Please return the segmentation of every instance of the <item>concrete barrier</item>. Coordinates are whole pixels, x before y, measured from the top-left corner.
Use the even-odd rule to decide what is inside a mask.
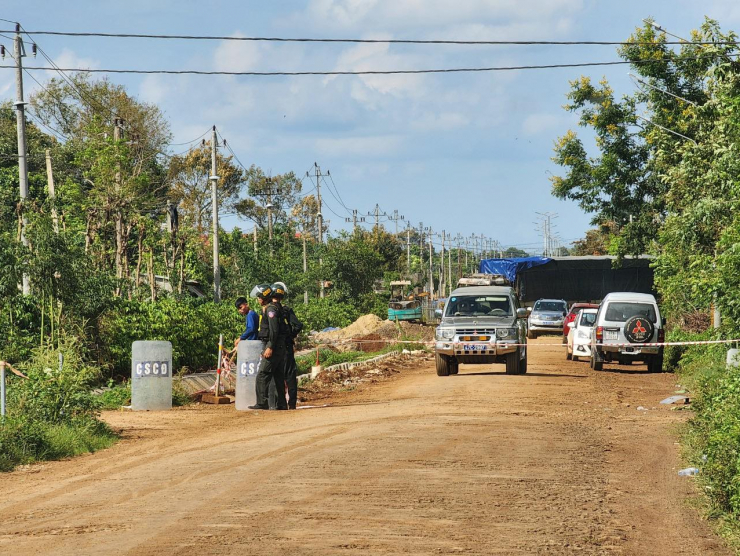
[[[133,410],[167,410],[172,408],[172,346],[170,342],[164,341],[135,341],[132,345],[131,390],[131,405]]]

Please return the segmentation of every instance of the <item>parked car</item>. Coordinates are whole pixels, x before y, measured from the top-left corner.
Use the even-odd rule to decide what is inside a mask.
[[[531,313],[528,319],[528,338],[532,339],[537,337],[539,333],[555,333],[559,334],[562,332],[564,319],[568,311],[567,303],[563,300],[551,299],[541,299],[535,302]]]
[[[664,342],[664,329],[665,321],[661,316],[657,302],[653,295],[627,292],[609,293],[601,303],[591,335],[591,367],[596,371],[602,370],[604,362],[616,362],[628,364],[637,361],[645,363],[650,372],[661,372],[663,367],[664,347],[647,344]]]
[[[580,358],[590,358],[591,352],[591,332],[596,319],[598,308],[586,308],[578,310],[573,320],[568,323],[567,327],[569,331],[567,337],[567,360],[577,360]]]
[[[566,344],[567,342],[567,337],[570,329],[568,325],[575,320],[577,314],[580,310],[588,308],[589,309],[598,309],[600,304],[582,303],[574,303],[570,308],[568,315],[565,317],[563,329],[563,343]]]

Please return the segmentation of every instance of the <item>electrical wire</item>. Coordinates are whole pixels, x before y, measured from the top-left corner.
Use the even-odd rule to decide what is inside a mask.
[[[24,69],[38,71],[80,72],[91,73],[134,74],[150,75],[157,74],[171,75],[244,76],[266,77],[273,76],[345,76],[368,75],[407,75],[430,74],[463,73],[477,73],[507,71],[532,70],[596,67],[654,63],[676,61],[670,57],[665,58],[628,61],[624,60],[618,61],[548,64],[510,66],[468,67],[433,69],[366,70],[295,71],[267,71],[263,72],[251,71],[193,70],[175,70],[157,69],[153,70],[135,69],[69,68],[34,66],[29,66]],[[701,60],[705,57],[681,58],[681,61]],[[0,65],[0,68],[15,68],[10,65]],[[729,58],[739,55],[730,55]]]
[[[647,41],[597,41],[581,40],[571,41],[537,40],[508,41],[496,40],[453,40],[431,39],[372,39],[350,38],[300,38],[278,37],[246,37],[215,35],[183,35],[128,33],[86,32],[52,31],[48,30],[26,31],[36,35],[136,39],[191,40],[218,41],[300,43],[342,43],[365,44],[405,44],[428,45],[442,45],[537,46],[541,45],[554,46],[620,46],[665,44],[669,45],[678,44],[711,45],[738,45],[740,41],[666,41],[658,43]],[[8,30],[0,30],[0,32],[15,32]]]

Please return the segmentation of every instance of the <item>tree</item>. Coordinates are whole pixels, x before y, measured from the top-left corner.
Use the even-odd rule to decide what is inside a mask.
[[[616,226],[612,223],[608,222],[598,228],[588,230],[583,239],[575,241],[571,250],[571,255],[578,256],[595,256],[608,255],[611,241],[613,236],[616,232]]]
[[[251,220],[261,228],[268,228],[268,215],[271,214],[273,224],[285,224],[289,222],[291,211],[298,201],[298,195],[302,189],[301,182],[292,171],[285,174],[279,174],[273,177],[267,176],[261,168],[252,165],[244,175],[248,186],[248,194],[256,199],[246,198],[239,201],[235,206],[236,212],[244,218]],[[267,209],[268,203],[272,205],[270,214]]]
[[[184,224],[194,226],[199,233],[203,232],[206,224],[211,222],[212,199],[210,179],[212,162],[212,150],[209,141],[192,150],[185,154],[172,157],[169,165],[170,197],[181,212]],[[245,179],[245,172],[233,163],[233,156],[225,157],[217,152],[217,171],[219,179],[217,183],[217,194],[220,210],[225,212],[233,211]]]

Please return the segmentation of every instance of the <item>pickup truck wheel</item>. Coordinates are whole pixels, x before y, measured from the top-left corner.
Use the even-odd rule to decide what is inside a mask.
[[[518,347],[515,352],[506,354],[506,374],[513,375],[521,374],[520,373],[521,366],[520,351]]]
[[[449,360],[448,356],[441,355],[439,354],[435,354],[436,370],[438,376],[448,376],[450,373],[450,369]]]
[[[603,362],[597,360],[596,355],[592,352],[591,359],[591,368],[595,371],[602,371],[603,369]]]
[[[652,356],[648,362],[648,371],[652,373],[659,373],[663,372],[663,368],[664,358],[662,354]]]
[[[452,375],[457,375],[459,370],[459,363],[455,360],[450,360],[449,367],[449,374]]]
[[[527,334],[527,338],[530,339],[534,339],[537,337],[536,333],[530,330],[528,330]]]
[[[521,360],[520,359],[520,363],[519,374],[522,375],[526,374],[527,370],[527,359],[525,356],[525,359]]]

